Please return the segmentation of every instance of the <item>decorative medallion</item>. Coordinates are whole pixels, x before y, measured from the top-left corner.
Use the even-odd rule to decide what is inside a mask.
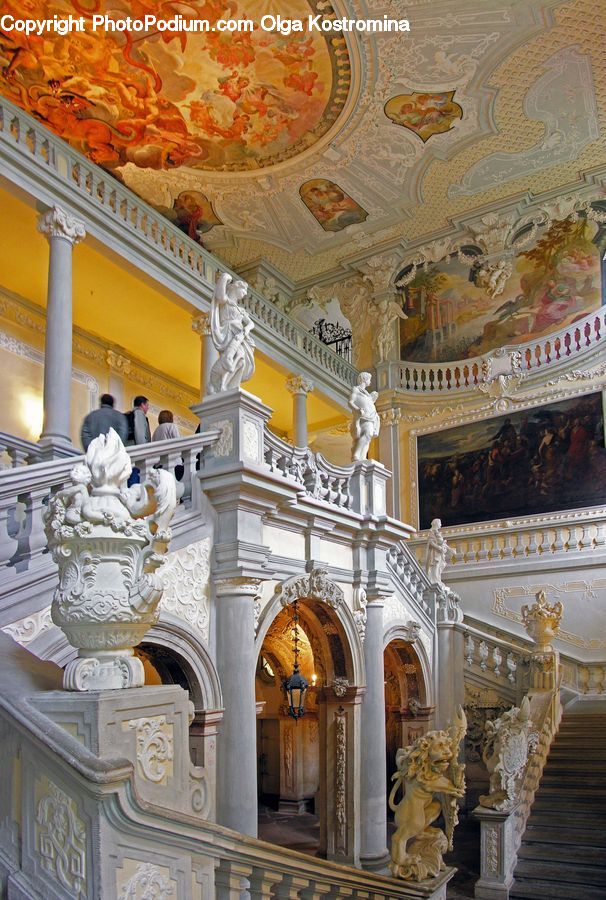
[[[453,101],[455,90],[447,92],[399,94],[389,99],[385,105],[384,110],[388,118],[397,125],[407,128],[419,136],[424,143],[433,135],[450,131],[455,121],[462,119],[463,115],[463,109],[459,104]]]

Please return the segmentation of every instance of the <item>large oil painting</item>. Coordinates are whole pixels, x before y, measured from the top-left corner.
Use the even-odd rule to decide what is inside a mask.
[[[363,222],[367,217],[368,213],[352,198],[334,182],[321,178],[306,181],[300,188],[301,198],[309,210],[325,231],[338,232],[350,225]]]
[[[407,361],[430,362],[446,362],[479,356],[497,347],[520,343],[553,333],[599,308],[602,302],[600,259],[606,243],[606,228],[582,217],[555,222],[533,247],[517,255],[512,273],[501,292],[491,297],[479,278],[477,267],[453,258],[418,271],[415,277],[403,290],[403,306],[408,318],[401,323],[401,357]]]
[[[397,125],[407,128],[419,137],[425,143],[431,136],[449,131],[455,122],[462,118],[463,114],[462,106],[454,101],[455,90],[447,92],[399,94],[389,99],[385,105],[384,110],[388,118]]]
[[[444,526],[450,526],[606,504],[606,457],[602,393],[598,392],[503,416],[419,436],[417,446],[418,458],[419,510],[420,528],[429,528],[432,518],[440,518]]]
[[[169,169],[185,165],[210,171],[234,171],[256,169],[278,163],[307,149],[333,126],[347,99],[350,82],[350,60],[344,37],[307,30],[286,35],[260,30],[227,33],[214,27],[219,19],[249,19],[258,23],[264,14],[285,10],[261,0],[191,0],[186,3],[149,0],[97,0],[82,4],[76,0],[17,0],[4,0],[1,13],[43,20],[53,13],[62,18],[82,16],[88,20],[86,30],[63,36],[50,31],[41,36],[11,30],[0,33],[0,91],[98,164],[114,171],[127,163],[151,169]],[[115,20],[152,15],[168,20],[179,14],[188,20],[208,20],[210,30],[202,32],[94,30],[90,27],[92,14],[109,16]],[[288,17],[306,19],[309,14],[331,15],[331,6],[321,0],[289,0]]]

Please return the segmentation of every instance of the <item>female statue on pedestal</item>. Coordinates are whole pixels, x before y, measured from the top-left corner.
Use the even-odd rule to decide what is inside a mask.
[[[216,285],[211,307],[211,317],[210,322],[212,341],[219,355],[210,372],[209,393],[216,393],[238,388],[242,382],[250,379],[254,373],[254,342],[250,334],[254,327],[254,323],[246,311],[237,304],[247,294],[248,286],[244,281],[232,281],[232,276],[227,273],[222,273]]]
[[[441,520],[436,518],[431,523],[431,527],[428,533],[426,551],[426,558],[425,567],[429,580],[433,584],[443,584],[442,579],[442,573],[448,561],[448,555],[452,548],[447,543],[441,532]]]

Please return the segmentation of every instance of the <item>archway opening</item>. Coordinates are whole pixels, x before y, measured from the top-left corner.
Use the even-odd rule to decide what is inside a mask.
[[[345,683],[353,679],[353,665],[344,629],[333,609],[319,600],[299,599],[299,664],[301,673],[309,682],[304,715],[298,722],[289,715],[284,683],[293,672],[293,610],[291,604],[280,611],[267,630],[259,654],[256,673],[256,693],[258,705],[257,734],[257,754],[259,801],[259,832],[261,837],[274,843],[313,854],[320,852],[323,811],[321,799],[321,758],[326,746],[325,726],[320,709],[326,688],[340,678]]]
[[[391,787],[391,777],[396,768],[395,758],[398,749],[408,745],[428,730],[433,709],[428,705],[428,694],[420,659],[412,644],[404,639],[396,638],[387,645],[384,652],[386,725],[387,796]]]

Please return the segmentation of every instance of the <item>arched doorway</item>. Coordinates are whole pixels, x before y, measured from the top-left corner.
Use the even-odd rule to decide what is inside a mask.
[[[356,762],[359,704],[363,691],[355,683],[363,668],[361,648],[352,614],[346,606],[339,588],[325,579],[328,594],[319,589],[323,582],[312,574],[284,582],[277,592],[277,602],[266,607],[259,630],[256,687],[259,704],[257,753],[260,800],[273,806],[277,813],[276,822],[282,826],[269,831],[261,826],[261,835],[277,843],[347,862],[355,862],[354,828],[359,827],[359,810],[354,810]],[[283,684],[293,671],[293,651],[292,644],[293,612],[291,602],[298,600],[299,626],[300,670],[310,683],[304,717],[297,722],[289,716]],[[317,816],[316,837],[306,842],[301,823],[311,810]],[[352,648],[351,634],[357,639]]]
[[[419,736],[429,730],[433,713],[421,658],[412,643],[401,637],[394,637],[386,646],[384,653],[386,724],[387,787],[389,791],[391,784],[391,777],[396,768],[395,759],[397,750],[410,744]]]

